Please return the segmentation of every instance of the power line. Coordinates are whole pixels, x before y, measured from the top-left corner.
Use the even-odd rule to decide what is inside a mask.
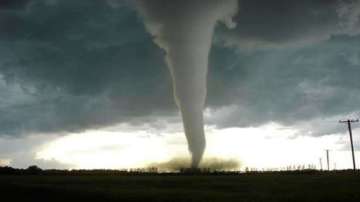
[[[354,150],[353,142],[352,133],[352,129],[351,124],[357,122],[359,122],[358,118],[357,120],[353,120],[347,119],[349,120],[341,120],[338,122],[343,123],[347,123],[350,137],[351,149],[352,153],[353,167],[354,172],[356,169],[355,155]]]

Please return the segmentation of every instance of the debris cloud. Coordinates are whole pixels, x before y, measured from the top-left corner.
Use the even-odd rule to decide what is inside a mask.
[[[214,158],[204,158],[200,164],[199,164],[198,168],[211,171],[230,171],[239,170],[241,165],[241,164],[238,160],[234,159],[223,159],[212,157]],[[175,158],[171,159],[168,161],[160,163],[154,163],[149,165],[149,167],[154,167],[158,169],[159,169],[159,171],[171,172],[175,172],[180,171],[185,168],[187,168],[190,161],[188,158],[182,157],[184,158]]]

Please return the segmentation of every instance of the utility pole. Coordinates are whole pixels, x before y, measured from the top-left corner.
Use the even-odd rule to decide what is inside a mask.
[[[329,149],[326,150],[327,166],[327,169],[329,172],[330,168],[329,162],[330,164],[329,159]]]
[[[319,158],[320,168],[321,172],[323,170],[322,159],[323,158]]]
[[[347,119],[349,120],[338,121],[341,123],[347,123],[350,137],[351,149],[352,153],[353,167],[354,172],[356,169],[355,155],[354,151],[353,142],[352,133],[352,129],[351,124],[357,122],[359,122],[358,118],[357,120],[353,120]]]

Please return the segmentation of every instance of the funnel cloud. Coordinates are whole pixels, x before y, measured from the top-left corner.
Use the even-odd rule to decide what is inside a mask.
[[[191,167],[198,167],[204,152],[206,143],[203,125],[203,110],[206,98],[207,88],[208,57],[211,45],[214,28],[217,22],[222,22],[232,29],[236,24],[232,22],[232,18],[237,12],[237,1],[233,0],[226,1],[212,0],[178,0],[174,1],[162,0],[150,1],[142,0],[138,0],[137,5],[140,12],[144,18],[147,30],[153,35],[155,43],[165,51],[166,55],[166,62],[171,74],[173,81],[174,98],[177,105],[181,112],[185,134],[187,139],[189,150],[192,156]]]

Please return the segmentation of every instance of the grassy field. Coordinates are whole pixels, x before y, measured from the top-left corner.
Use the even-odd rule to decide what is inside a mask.
[[[256,202],[260,201],[273,202],[293,201],[304,202],[360,202],[360,175],[349,172],[333,173],[321,172],[309,174],[303,173],[263,173],[231,175],[137,175],[93,176],[95,175],[71,176],[22,175],[18,176],[0,175],[0,187],[1,199],[8,199],[8,201],[85,201],[144,201],[148,202],[163,201],[185,201],[183,202],[200,201],[208,202],[215,201],[224,201],[229,202],[233,201]]]

